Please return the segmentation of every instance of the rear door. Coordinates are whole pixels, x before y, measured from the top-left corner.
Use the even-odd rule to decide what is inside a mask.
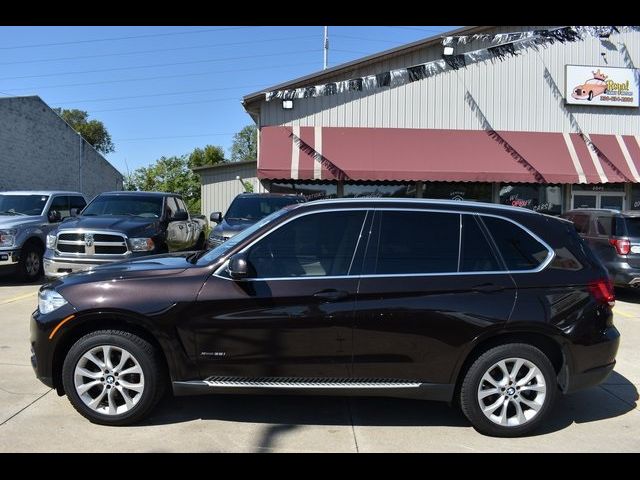
[[[588,243],[591,249],[596,255],[610,271],[614,268],[613,263],[620,260],[615,248],[609,241],[613,234],[617,220],[612,213],[603,212],[594,216],[594,222],[592,230],[588,236]]]
[[[168,219],[166,241],[169,251],[177,251],[185,249],[187,245],[188,232],[186,226],[187,222],[183,221],[171,220],[172,216],[180,209],[176,201],[175,197],[166,197],[165,201],[167,208],[167,221]]]
[[[185,240],[185,244],[183,248],[187,249],[192,246],[195,241],[194,236],[193,222],[189,216],[188,220],[184,221],[186,232]],[[184,211],[188,213],[188,210],[182,198],[178,197],[175,197],[175,200],[178,206],[178,209]]]
[[[627,256],[627,260],[630,266],[636,268],[640,268],[640,217],[630,217],[619,217],[614,226],[615,228],[614,233],[618,236],[625,236],[629,238],[631,246],[630,248],[630,252]]]
[[[467,343],[490,325],[498,327],[508,319],[515,300],[515,284],[498,259],[481,223],[475,214],[411,209],[378,209],[375,214],[372,234],[365,256],[357,303],[354,336],[354,377],[408,380],[446,384],[450,383],[455,363]]]

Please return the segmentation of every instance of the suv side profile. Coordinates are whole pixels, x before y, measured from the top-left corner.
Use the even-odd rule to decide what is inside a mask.
[[[613,369],[620,338],[611,314],[614,296],[606,271],[568,221],[517,208],[471,202],[395,199],[346,199],[318,201],[288,206],[261,220],[210,251],[151,256],[96,268],[90,273],[71,274],[41,288],[38,307],[31,319],[32,364],[39,379],[67,396],[78,412],[93,422],[109,425],[127,425],[146,417],[170,384],[175,395],[214,393],[279,393],[386,396],[431,399],[458,404],[473,426],[482,433],[507,437],[527,434],[545,421],[558,395],[601,383]]]
[[[602,262],[607,269],[615,287],[640,287],[640,211],[622,211],[610,209],[575,209],[564,213],[562,217],[572,221],[581,237],[586,241],[593,252]]]

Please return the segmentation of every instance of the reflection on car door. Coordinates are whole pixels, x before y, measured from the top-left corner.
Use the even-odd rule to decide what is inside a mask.
[[[191,329],[195,332],[196,348],[195,356],[203,378],[214,376],[326,378],[345,378],[351,375],[353,318],[358,280],[357,271],[366,241],[361,240],[368,218],[366,209],[342,211],[313,212],[295,218],[272,231],[248,249],[248,262],[253,271],[252,278],[235,282],[224,272],[211,276],[202,289],[194,312],[188,315]]]
[[[500,325],[507,320],[515,300],[515,284],[495,253],[484,227],[475,215],[419,210],[378,209],[375,214],[371,238],[366,253],[358,295],[354,334],[354,377],[410,380],[446,384],[451,381],[450,374],[462,347],[490,324]]]
[[[184,244],[183,249],[188,249],[195,241],[194,237],[194,232],[192,223],[191,218],[184,221],[184,233],[185,231],[184,240]],[[176,197],[175,196],[175,200],[178,206],[178,209],[188,213],[188,210],[182,198]]]
[[[186,248],[188,235],[185,221],[171,221],[172,215],[179,210],[175,197],[166,197],[168,227],[167,225],[167,235],[166,240],[169,251],[178,251]]]

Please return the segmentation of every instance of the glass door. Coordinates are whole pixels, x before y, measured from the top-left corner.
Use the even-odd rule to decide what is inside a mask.
[[[612,209],[623,210],[625,206],[624,196],[624,192],[574,192],[572,196],[572,209],[581,208],[593,208]]]

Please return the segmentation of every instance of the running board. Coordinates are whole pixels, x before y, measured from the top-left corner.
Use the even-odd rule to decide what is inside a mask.
[[[186,381],[173,381],[173,390],[175,395],[192,395],[217,393],[298,394],[383,396],[422,398],[437,400],[450,401],[453,393],[453,385],[447,384],[432,384],[409,380],[360,378],[356,379],[324,378],[266,377],[234,377],[212,376],[204,380]]]

